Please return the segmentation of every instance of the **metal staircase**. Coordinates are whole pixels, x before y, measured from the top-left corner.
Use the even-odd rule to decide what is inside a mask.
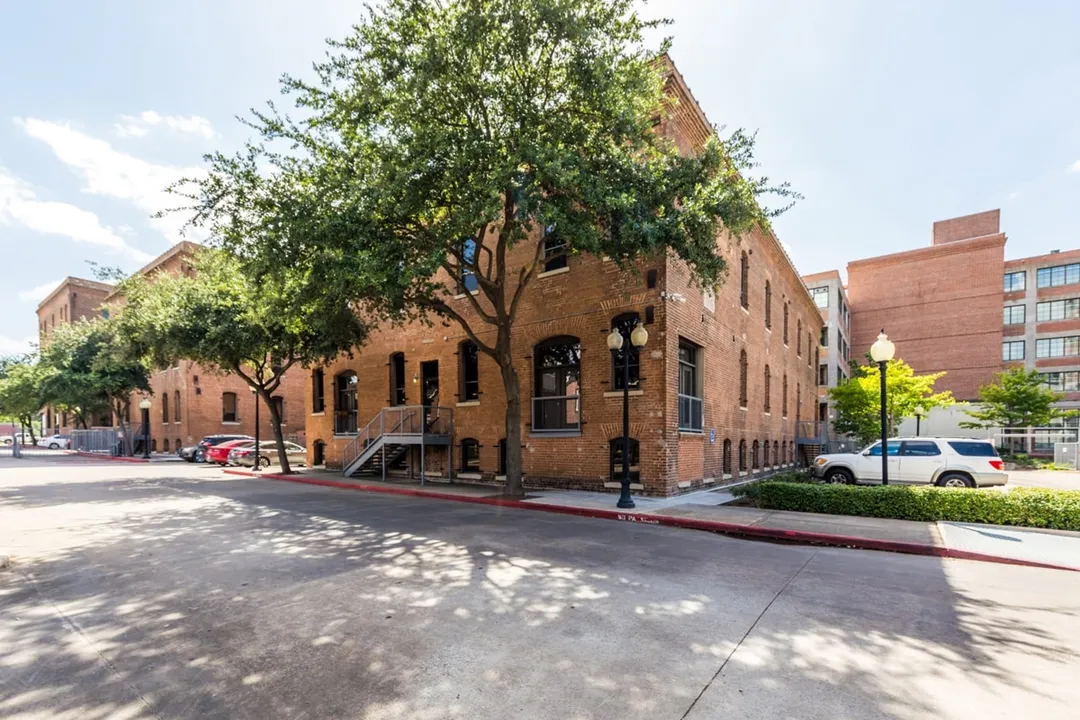
[[[373,475],[378,473],[385,481],[387,469],[408,452],[412,446],[420,446],[420,479],[424,483],[426,451],[426,446],[445,446],[448,450],[448,466],[451,479],[453,471],[453,409],[431,406],[399,406],[384,408],[363,428],[343,451],[342,461],[343,475],[349,477],[361,474]]]

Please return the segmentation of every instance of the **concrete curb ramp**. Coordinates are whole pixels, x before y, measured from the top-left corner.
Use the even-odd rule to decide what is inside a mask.
[[[807,544],[893,552],[918,555],[1079,572],[1077,568],[918,543],[846,536],[833,534],[748,526],[691,518],[530,502],[493,497],[471,496],[419,489],[334,481],[297,475],[254,473],[246,470],[224,469],[225,474],[394,495],[418,497],[508,508],[548,512],[579,516],[708,531],[732,536]]]

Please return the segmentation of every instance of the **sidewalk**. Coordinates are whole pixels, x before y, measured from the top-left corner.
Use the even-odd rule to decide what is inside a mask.
[[[723,487],[670,498],[635,497],[635,510],[616,509],[617,494],[581,491],[531,490],[523,501],[502,498],[500,487],[429,480],[422,488],[418,481],[343,478],[340,474],[318,470],[308,470],[289,476],[261,473],[262,478],[373,492],[438,499],[702,530],[749,538],[858,548],[1080,571],[1080,533],[947,522],[925,522],[765,510],[725,505],[733,498]],[[255,476],[250,470],[225,469],[225,474]]]

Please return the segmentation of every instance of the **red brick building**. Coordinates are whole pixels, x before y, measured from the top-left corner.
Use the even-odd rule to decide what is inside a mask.
[[[1005,234],[999,230],[1000,211],[996,210],[934,223],[931,246],[848,263],[847,294],[851,311],[851,353],[858,358],[868,351],[882,327],[896,345],[897,357],[904,359],[918,373],[946,371],[936,389],[952,391],[957,400],[977,400],[979,388],[1002,369],[1001,352]]]
[[[174,452],[180,447],[194,444],[208,434],[255,434],[255,396],[243,380],[233,375],[217,373],[188,361],[182,361],[174,367],[152,373],[150,383],[152,388],[150,418],[152,446],[158,452]],[[38,314],[43,340],[53,325],[53,316],[60,322],[101,316],[124,302],[112,285],[74,278],[70,278],[38,307]],[[283,412],[283,428],[287,437],[304,444],[304,391],[306,371],[298,367],[288,371],[276,396]],[[191,273],[190,258],[201,246],[185,241],[174,246],[137,272],[151,277],[160,272]],[[46,411],[45,428],[53,427],[53,432],[67,433],[74,429],[74,418],[62,413],[56,414]],[[260,434],[267,439],[273,438],[268,409],[260,413]],[[132,404],[133,429],[140,422],[138,406],[141,397],[134,397]],[[99,418],[95,425],[112,425],[112,418]],[[60,315],[64,299],[75,295]]]
[[[513,351],[523,397],[522,451],[526,485],[599,489],[615,487],[621,470],[622,389],[605,339],[615,323],[641,321],[650,334],[648,344],[638,353],[631,379],[631,467],[635,490],[662,496],[795,462],[796,422],[814,420],[817,404],[815,383],[822,318],[788,257],[772,233],[756,232],[736,240],[724,234],[717,242],[729,265],[728,279],[713,294],[695,287],[684,264],[667,256],[640,264],[640,273],[620,272],[613,262],[593,257],[575,257],[536,276],[527,290],[513,332]],[[352,355],[312,372],[307,398],[309,460],[340,468],[356,431],[390,405],[442,405],[453,409],[453,469],[456,474],[496,481],[503,472],[506,401],[498,368],[492,359],[475,351],[457,324],[436,323],[382,329]],[[662,130],[685,152],[701,145],[713,130],[677,71],[672,69],[668,88],[679,104]],[[445,447],[428,452],[426,467],[444,475],[452,457]],[[535,245],[524,241],[511,252],[511,266],[530,263]],[[454,300],[457,311],[472,316],[468,299],[463,294]],[[399,460],[417,467],[414,448]]]

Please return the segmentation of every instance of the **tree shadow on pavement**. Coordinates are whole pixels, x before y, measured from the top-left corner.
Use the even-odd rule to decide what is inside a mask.
[[[452,717],[625,718],[736,717],[923,717],[940,715],[966,693],[976,701],[996,692],[1006,708],[1016,698],[1053,700],[1044,682],[1015,666],[1024,657],[1050,679],[1078,661],[1075,648],[1037,619],[1074,606],[1030,607],[1004,593],[998,602],[982,596],[982,581],[962,564],[880,554],[751,543],[700,533],[532,512],[250,480],[165,479],[150,471],[127,479],[6,488],[0,517],[52,512],[59,520],[34,537],[40,551],[0,578],[0,717],[47,711],[50,717],[338,717],[419,719]],[[1024,576],[1020,568],[1004,568],[1000,583]]]

